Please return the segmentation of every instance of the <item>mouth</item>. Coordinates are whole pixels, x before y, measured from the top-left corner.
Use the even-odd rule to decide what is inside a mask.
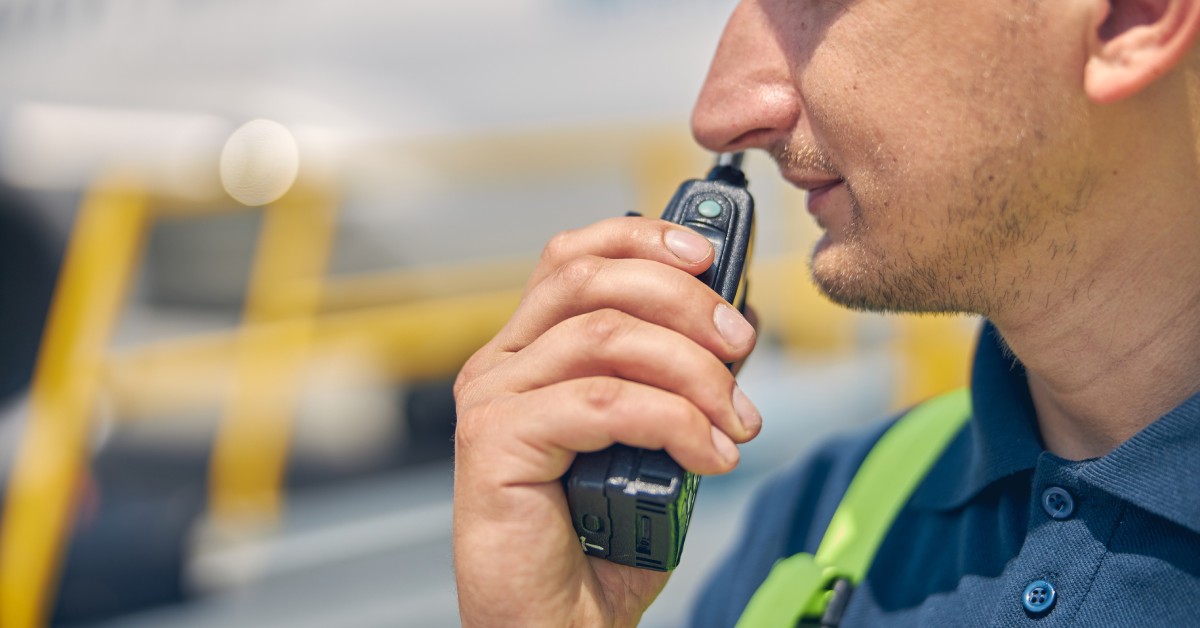
[[[794,186],[807,192],[810,196],[824,193],[835,187],[844,183],[844,179],[828,172],[800,172],[794,173],[784,172],[783,177]]]
[[[845,184],[845,179],[838,178],[809,182],[797,183],[798,187],[806,191],[806,207],[808,211],[818,222],[824,228],[825,222],[822,215],[828,211],[831,195]]]
[[[837,190],[845,185],[846,181],[844,177],[840,176],[831,160],[826,157],[824,153],[814,148],[806,150],[788,150],[785,146],[774,154],[782,176],[795,187],[805,191],[807,209],[824,229],[827,221],[822,219],[822,213],[833,210],[829,205],[835,200],[828,198]]]
[[[837,179],[809,186],[799,186],[807,192],[810,197],[823,194],[827,192],[835,187],[844,183],[844,179]]]

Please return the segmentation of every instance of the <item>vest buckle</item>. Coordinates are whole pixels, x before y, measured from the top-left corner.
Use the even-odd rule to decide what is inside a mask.
[[[851,595],[854,589],[854,585],[848,578],[837,578],[830,587],[832,594],[825,610],[818,625],[822,628],[838,628],[841,623]]]

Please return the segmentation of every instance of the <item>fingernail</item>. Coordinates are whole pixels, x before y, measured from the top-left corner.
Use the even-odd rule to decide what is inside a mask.
[[[733,406],[745,429],[752,433],[757,433],[762,424],[762,418],[760,413],[751,401],[735,383],[732,399]]]
[[[728,344],[734,347],[742,347],[751,341],[755,333],[754,329],[750,324],[741,314],[726,303],[719,303],[715,309],[713,317],[715,326],[722,337]]]
[[[664,243],[677,257],[688,263],[696,263],[704,260],[712,249],[712,246],[706,238],[694,232],[683,229],[669,229],[664,236]]]
[[[737,462],[739,455],[737,447],[729,437],[715,426],[711,426],[712,438],[714,445],[721,456],[728,463],[733,464]]]

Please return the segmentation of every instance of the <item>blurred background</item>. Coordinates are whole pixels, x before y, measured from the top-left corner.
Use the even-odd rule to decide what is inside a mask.
[[[0,574],[0,626],[458,626],[450,553],[454,376],[465,359],[503,325],[544,242],[556,232],[634,210],[656,216],[681,180],[701,176],[712,159],[691,142],[686,121],[732,0],[0,0]],[[756,483],[836,430],[850,429],[964,382],[975,321],[854,315],[825,303],[808,284],[805,259],[817,235],[799,192],[782,185],[766,157],[752,153],[746,165],[760,213],[749,297],[762,319],[759,347],[739,378],[765,416],[764,438],[744,447],[740,470],[704,481],[682,565],[643,626],[682,624],[692,593],[742,525],[739,512]]]

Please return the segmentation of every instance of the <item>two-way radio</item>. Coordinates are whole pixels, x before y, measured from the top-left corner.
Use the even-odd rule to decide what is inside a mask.
[[[616,563],[658,571],[672,571],[679,562],[699,483],[699,476],[683,469],[662,450],[646,450],[618,444],[602,451],[579,454],[564,479],[572,521],[584,552]],[[741,169],[742,153],[722,153],[705,179],[684,181],[660,217],[691,228],[706,237],[714,246],[714,262],[698,278],[729,302],[744,311],[745,301],[745,276],[753,229],[753,199],[746,188],[747,180]]]

